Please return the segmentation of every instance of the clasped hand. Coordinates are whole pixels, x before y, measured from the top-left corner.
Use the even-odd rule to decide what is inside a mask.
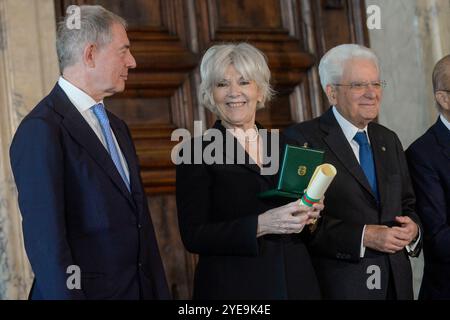
[[[408,245],[418,236],[418,227],[416,223],[407,216],[398,216],[395,218],[399,226],[390,227],[383,225],[367,225],[364,236],[364,246],[379,251],[387,253],[394,253],[404,249]]]

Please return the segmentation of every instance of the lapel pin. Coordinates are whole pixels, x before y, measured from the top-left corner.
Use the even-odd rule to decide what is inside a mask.
[[[384,153],[386,151],[386,147],[382,146],[384,147],[381,148]]]

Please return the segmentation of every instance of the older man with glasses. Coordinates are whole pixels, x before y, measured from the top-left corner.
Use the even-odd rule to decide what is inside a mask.
[[[413,299],[412,272],[408,256],[416,256],[421,248],[419,220],[414,211],[415,198],[410,180],[406,161],[400,141],[395,133],[373,121],[378,115],[385,81],[381,80],[377,57],[370,49],[354,44],[345,44],[333,48],[320,60],[319,71],[322,86],[332,107],[319,118],[292,126],[284,133],[301,145],[307,144],[312,148],[325,150],[325,161],[334,165],[339,173],[325,195],[325,208],[316,228],[310,244],[313,259],[323,296],[328,299]]]

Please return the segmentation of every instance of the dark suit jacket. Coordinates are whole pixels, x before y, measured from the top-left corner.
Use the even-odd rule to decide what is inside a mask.
[[[143,298],[168,299],[169,294],[144,191],[140,176],[137,155],[128,128],[124,122],[108,112],[110,123],[129,167],[131,186],[131,194],[127,189],[108,153],[88,124],[58,85],[24,118],[17,131],[10,149],[11,164],[19,194],[19,204],[22,215],[26,251],[35,275],[35,281],[30,297],[36,299],[136,299]],[[65,272],[70,265],[78,265],[81,270],[81,290],[67,290],[66,281],[70,275]]]
[[[395,133],[378,124],[369,123],[368,132],[374,156],[380,199],[380,204],[378,204],[366,178],[331,109],[319,118],[292,126],[284,132],[287,137],[296,140],[300,146],[307,142],[309,147],[325,151],[325,162],[333,164],[337,170],[337,175],[325,195],[325,208],[311,244],[314,264],[324,297],[330,299],[386,299],[389,276],[395,285],[397,299],[413,299],[412,280],[412,273],[408,255],[405,250],[394,254],[386,254],[366,248],[365,256],[361,260],[360,255],[363,227],[367,224],[379,224],[392,226],[396,215],[408,215],[415,221],[419,220],[414,212],[415,197],[411,185],[406,162],[401,144]],[[367,282],[374,283],[369,277],[375,273],[368,266],[379,266],[381,277],[381,289],[368,290]]]
[[[426,299],[450,299],[450,132],[439,119],[436,123],[422,136],[409,147],[406,153],[417,198],[417,211],[423,224],[424,232],[424,251],[425,265],[423,279],[419,298]]]
[[[258,197],[258,193],[274,188],[276,177],[261,175],[259,167],[255,164],[249,164],[247,155],[247,164],[181,164],[177,166],[177,203],[181,236],[187,250],[200,255],[195,274],[194,299],[320,299],[317,281],[309,255],[301,237],[305,230],[300,234],[284,236],[278,235],[267,235],[256,238],[258,215],[279,205],[276,201],[263,200]],[[219,129],[225,137],[225,128],[217,121],[214,128]],[[203,149],[209,144],[204,141]],[[235,146],[240,147],[234,138]],[[236,158],[230,158],[236,162]]]

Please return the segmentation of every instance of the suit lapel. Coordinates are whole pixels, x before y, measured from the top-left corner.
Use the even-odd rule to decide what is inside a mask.
[[[448,147],[442,149],[442,151],[444,155],[445,156],[449,159],[447,160],[450,160],[450,147],[446,146]]]
[[[327,133],[327,134],[324,138],[325,143],[327,144],[331,151],[348,171],[361,185],[364,188],[375,198],[375,197],[366,177],[365,174],[357,160],[352,149],[332,112],[332,108],[321,117],[320,122],[321,129]]]
[[[229,132],[226,129],[218,119],[213,127],[214,128],[220,130],[224,139],[223,143],[224,143],[223,151],[224,153],[224,159],[229,159],[233,162],[231,163],[241,166],[254,173],[271,183],[273,183],[271,176],[261,175],[261,171],[260,167],[256,164],[250,162],[251,158],[235,137]],[[226,139],[233,139],[233,145],[234,151],[232,157],[228,154],[226,146]],[[245,159],[244,163],[238,163],[238,155],[243,153],[245,155]],[[259,130],[262,127],[258,126]],[[267,138],[270,138],[269,134]],[[271,143],[267,143],[268,145]]]
[[[62,123],[70,134],[86,151],[97,163],[102,170],[109,176],[116,187],[120,190],[124,197],[128,199],[133,209],[135,209],[135,204],[131,197],[130,193],[126,187],[124,182],[116,168],[109,154],[84,118],[72,104],[60,87],[56,85],[52,92],[59,99],[54,102],[55,111],[64,117]]]
[[[438,142],[442,149],[442,151],[445,157],[447,157],[450,161],[450,132],[449,130],[440,119],[439,117],[438,119],[434,126],[433,127],[433,132]]]
[[[386,169],[387,163],[387,153],[391,151],[387,149],[383,136],[379,135],[375,130],[373,125],[370,122],[368,128],[368,133],[372,150],[374,157],[375,167],[377,180],[377,184],[380,198],[380,203],[384,203],[387,195],[386,193],[387,179]]]

